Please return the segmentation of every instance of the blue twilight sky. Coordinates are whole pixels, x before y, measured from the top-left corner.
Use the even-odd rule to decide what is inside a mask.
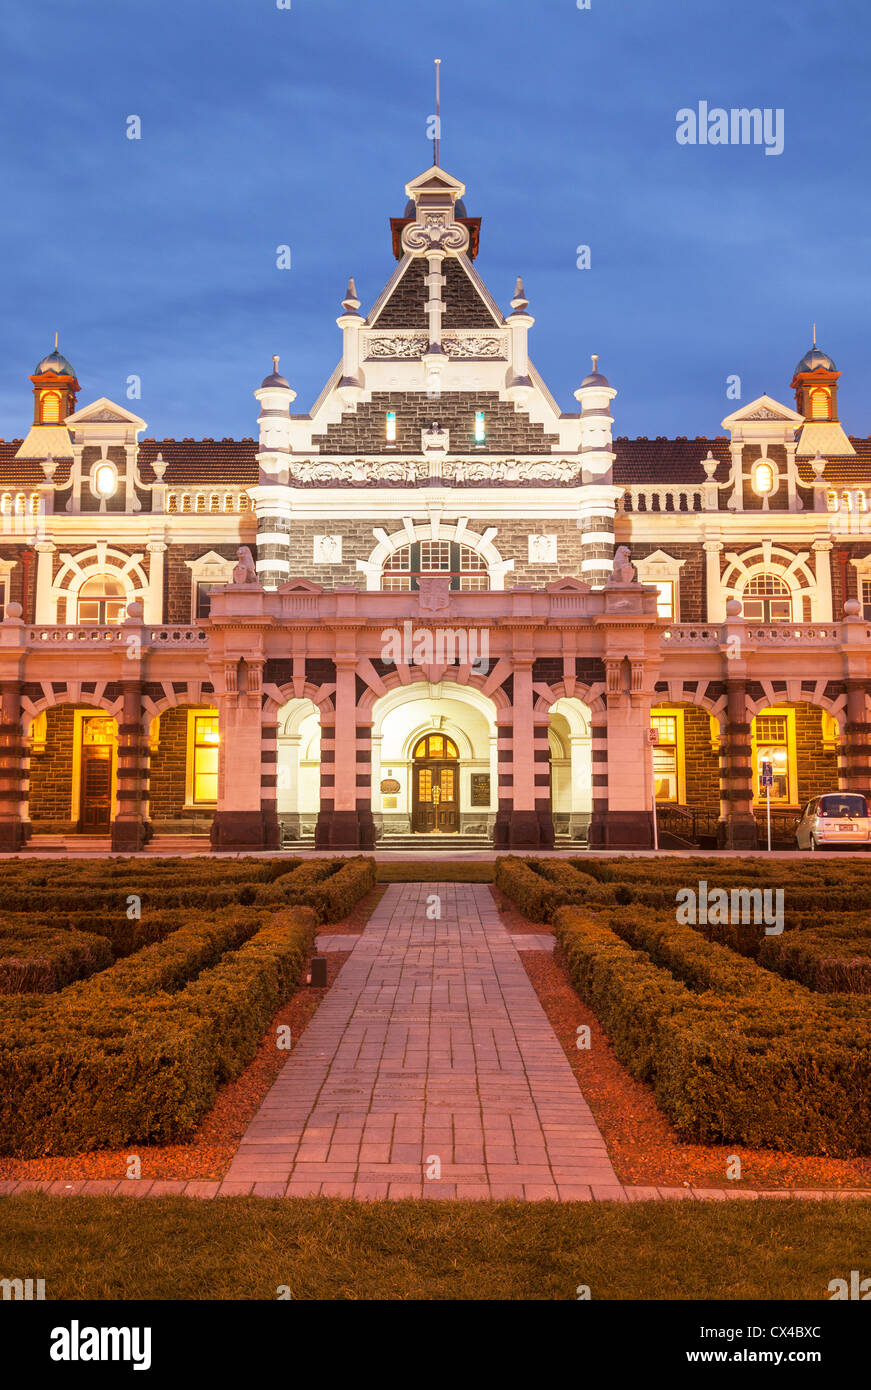
[[[403,213],[405,183],[429,166],[434,56],[442,60],[442,165],[466,183],[468,213],[483,216],[478,269],[504,310],[520,272],[535,316],[530,353],[564,410],[577,409],[572,396],[595,350],[618,393],[615,434],[714,435],[734,403],[726,399],[726,377],[739,373],[745,401],[765,391],[787,402],[792,371],[818,322],[818,339],[842,371],[841,414],[849,433],[871,433],[869,94],[870,0],[591,0],[587,11],[567,0],[294,0],[288,10],[266,0],[5,0],[0,17],[3,52],[0,253],[4,330],[0,347],[0,437],[20,437],[32,417],[30,374],[56,331],[82,385],[81,405],[103,394],[125,403],[126,377],[139,374],[147,436],[250,436],[256,433],[255,389],[277,351],[302,411],[310,408],[340,354],[336,314],[350,273],[367,311],[393,269],[387,217]],[[785,149],[778,157],[757,146],[678,146],[675,112],[699,103],[784,108]],[[276,247],[292,246],[292,269],[276,269]],[[576,247],[591,246],[591,269],[576,269]],[[142,140],[125,137],[130,114],[142,118]]]

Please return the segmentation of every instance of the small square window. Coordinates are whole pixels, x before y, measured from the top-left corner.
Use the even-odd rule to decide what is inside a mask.
[[[386,415],[386,438],[387,442],[396,442],[397,436],[397,420],[396,413],[392,411],[388,411]]]

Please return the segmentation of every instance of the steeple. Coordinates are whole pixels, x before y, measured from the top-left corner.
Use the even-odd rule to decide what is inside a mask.
[[[71,457],[73,453],[70,436],[64,422],[76,409],[76,396],[81,389],[72,366],[58,348],[58,336],[56,332],[54,349],[39,362],[30,378],[34,394],[34,413],[32,426],[16,455],[17,458],[43,459],[50,454],[56,459]]]
[[[800,428],[797,456],[814,457],[819,450],[824,456],[851,455],[855,453],[838,419],[837,397],[838,383],[841,374],[830,356],[818,347],[816,340],[816,324],[813,324],[813,345],[799,361],[794,371],[791,387],[795,392],[796,408],[807,423]]]

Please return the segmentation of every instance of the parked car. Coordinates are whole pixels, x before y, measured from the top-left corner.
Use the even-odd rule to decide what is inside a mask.
[[[824,848],[871,848],[871,821],[867,799],[863,794],[840,792],[818,796],[808,803],[796,824],[796,848],[814,851]]]

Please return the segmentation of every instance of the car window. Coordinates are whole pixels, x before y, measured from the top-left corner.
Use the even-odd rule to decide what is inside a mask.
[[[850,819],[866,818],[868,814],[867,802],[863,795],[844,793],[827,795],[820,798],[820,804],[821,814],[827,818]]]

